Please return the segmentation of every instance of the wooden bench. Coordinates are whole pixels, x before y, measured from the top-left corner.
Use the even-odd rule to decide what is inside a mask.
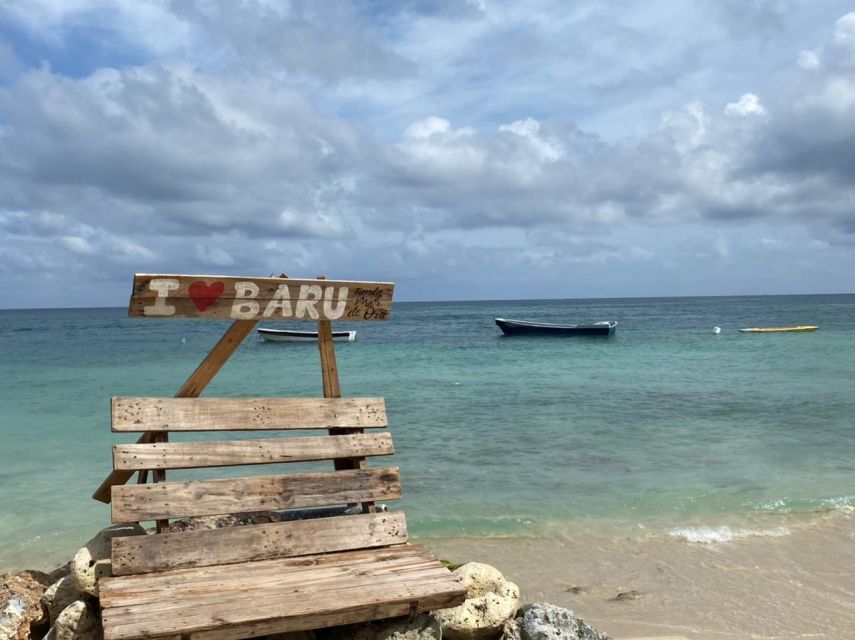
[[[93,499],[112,504],[112,520],[117,523],[156,521],[156,533],[112,540],[112,576],[99,582],[104,639],[161,638],[228,640],[399,616],[462,604],[465,590],[426,548],[408,544],[404,514],[378,511],[374,502],[398,499],[402,493],[397,468],[369,468],[365,458],[393,454],[391,435],[377,430],[388,426],[383,399],[341,398],[331,321],[386,321],[390,316],[394,283],[306,279],[167,274],[135,274],[129,307],[130,317],[163,318],[232,319],[231,326],[172,398],[113,398],[112,427],[115,432],[143,432],[136,443],[114,447],[113,470],[94,493]],[[324,398],[197,398],[260,320],[316,321]],[[333,471],[167,482],[167,470],[319,461],[333,460]],[[210,530],[170,531],[170,518],[272,512],[270,522]],[[235,440],[170,442],[170,433],[248,430],[286,432],[275,437]],[[338,515],[320,518],[319,507],[336,506]],[[306,429],[322,435],[288,435],[290,431]],[[137,473],[139,484],[123,486]]]
[[[169,637],[226,640],[310,629],[397,616],[459,605],[465,592],[449,571],[424,547],[408,544],[405,514],[377,510],[374,503],[402,497],[397,467],[367,467],[364,458],[394,454],[391,434],[380,430],[388,425],[384,401],[378,398],[178,398],[114,398],[112,402],[112,431],[148,433],[148,440],[113,447],[114,473],[154,472],[156,483],[112,486],[112,521],[118,523],[157,521],[200,516],[314,508],[336,505],[359,513],[204,530],[169,532],[161,525],[158,533],[113,539],[111,577],[100,580],[100,599],[105,640]],[[337,470],[182,481],[162,481],[166,470],[305,462],[335,460]],[[271,438],[167,442],[165,433],[243,431],[281,431]],[[291,435],[292,430],[322,430],[320,435]]]

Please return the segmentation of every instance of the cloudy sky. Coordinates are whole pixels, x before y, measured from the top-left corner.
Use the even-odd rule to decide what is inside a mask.
[[[399,300],[855,292],[855,5],[834,0],[559,1],[433,0],[338,2],[258,0],[0,0],[0,307],[125,305],[133,272],[268,274],[394,280]]]

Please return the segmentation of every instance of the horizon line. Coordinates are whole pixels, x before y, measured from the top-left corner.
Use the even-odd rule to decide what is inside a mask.
[[[855,295],[855,292],[835,292],[833,293],[798,293],[776,294],[729,294],[707,295],[671,295],[649,296],[617,296],[560,298],[539,298],[495,299],[490,298],[476,299],[420,300],[403,300],[393,301],[393,304],[438,304],[476,302],[493,302],[497,303],[510,302],[544,302],[567,301],[610,300],[643,300],[666,299],[738,298],[775,297],[830,296],[838,296]],[[1,307],[0,311],[84,310],[101,309],[125,309],[125,306],[58,306],[56,307]]]

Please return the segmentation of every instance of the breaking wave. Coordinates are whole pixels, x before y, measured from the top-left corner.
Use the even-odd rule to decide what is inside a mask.
[[[694,543],[703,543],[707,544],[728,542],[749,537],[779,537],[789,535],[789,529],[782,527],[761,530],[757,529],[733,528],[729,526],[709,527],[697,526],[695,527],[681,527],[673,529],[668,532],[671,537]]]
[[[777,513],[838,511],[849,513],[855,512],[855,496],[845,495],[827,498],[783,499],[773,500],[761,503],[744,503],[744,506],[761,511]]]

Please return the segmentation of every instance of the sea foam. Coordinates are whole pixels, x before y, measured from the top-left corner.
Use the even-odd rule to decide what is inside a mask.
[[[796,512],[807,512],[840,511],[846,513],[855,513],[855,496],[846,495],[826,498],[778,499],[760,503],[752,502],[743,503],[743,506],[760,510],[784,514]]]
[[[669,535],[674,538],[694,543],[722,543],[750,537],[779,537],[789,535],[790,531],[784,527],[779,527],[761,530],[740,528],[733,528],[729,526],[709,527],[699,526],[695,527],[681,527],[670,530]]]

